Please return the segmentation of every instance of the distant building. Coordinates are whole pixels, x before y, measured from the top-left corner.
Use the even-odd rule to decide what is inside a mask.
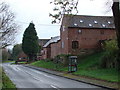
[[[39,39],[38,41],[39,45],[43,47],[50,39]]]
[[[55,48],[58,47],[60,45],[57,46],[57,45],[60,40],[60,36],[55,36],[57,37],[51,37],[51,39],[43,46],[43,50],[42,53],[43,59],[50,58],[56,56],[56,53],[58,56],[59,53],[57,52],[59,52],[58,49],[59,48]]]
[[[18,56],[18,60],[28,60],[28,56],[23,52],[21,52]]]
[[[77,55],[79,54],[88,52],[92,50],[96,50],[101,48],[101,41],[103,40],[114,39],[116,37],[116,33],[114,24],[114,20],[113,17],[109,16],[91,16],[73,15],[65,15],[63,18],[60,30],[60,37],[53,38],[47,42],[44,46],[43,53],[44,51],[44,59],[47,58],[53,58],[57,55],[62,54],[70,54]]]

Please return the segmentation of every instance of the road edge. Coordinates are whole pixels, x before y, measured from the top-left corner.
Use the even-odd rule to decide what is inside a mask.
[[[39,67],[38,67],[27,65],[22,65],[26,67],[27,67],[38,70],[39,71],[40,71],[50,74],[62,77],[73,80],[84,83],[96,86],[107,89],[113,90],[117,90],[117,89],[110,87],[104,86],[99,84],[91,83],[93,82],[88,82],[81,80],[80,80],[73,78],[68,77],[63,75],[57,74],[50,72],[42,70],[41,71]],[[54,71],[57,72],[59,71]],[[49,69],[48,68],[48,70],[49,70]]]

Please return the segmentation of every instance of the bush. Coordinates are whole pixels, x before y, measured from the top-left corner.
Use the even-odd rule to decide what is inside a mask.
[[[68,57],[72,55],[68,54],[59,54],[61,55],[57,55],[54,59],[53,61],[56,63],[64,64],[63,65],[63,66],[67,66],[68,65],[68,61],[69,61]]]
[[[104,48],[105,52],[104,56],[102,58],[100,65],[102,68],[117,68],[118,66],[118,61],[116,60],[118,51],[117,42],[116,40],[112,40],[110,41],[106,41],[105,44]]]

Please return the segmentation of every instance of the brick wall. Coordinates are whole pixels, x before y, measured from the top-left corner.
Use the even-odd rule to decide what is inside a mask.
[[[49,47],[43,48],[42,53],[42,59],[52,58],[51,57],[51,45],[47,46]]]
[[[58,55],[61,54],[61,44],[60,39],[58,42],[54,43],[51,44],[51,58],[53,58]]]
[[[100,45],[99,40],[112,39],[116,37],[116,34],[114,29],[87,29],[73,28],[69,28],[68,33],[68,44],[69,42],[68,47],[68,52],[71,54],[79,54],[80,52],[80,50],[87,49],[96,49],[100,48]],[[77,41],[79,42],[79,46],[78,49],[72,49],[72,41]],[[78,31],[81,30],[80,32]]]

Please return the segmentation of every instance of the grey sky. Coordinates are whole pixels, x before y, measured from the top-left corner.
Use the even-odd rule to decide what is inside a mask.
[[[7,2],[10,6],[11,10],[16,14],[16,24],[17,22],[20,26],[20,28],[18,34],[16,38],[16,43],[21,43],[22,41],[23,34],[24,30],[28,27],[29,23],[32,21],[34,22],[37,33],[39,38],[41,39],[46,38],[44,39],[60,35],[59,32],[60,25],[56,24],[51,24],[51,19],[53,19],[49,17],[49,13],[53,11],[52,10],[53,6],[49,4],[51,0],[0,0],[3,1]],[[107,1],[112,1],[110,0],[79,0],[79,4],[78,7],[79,13],[77,14],[81,15],[85,15],[102,16],[112,16],[112,11],[107,12],[107,7],[105,3]]]

